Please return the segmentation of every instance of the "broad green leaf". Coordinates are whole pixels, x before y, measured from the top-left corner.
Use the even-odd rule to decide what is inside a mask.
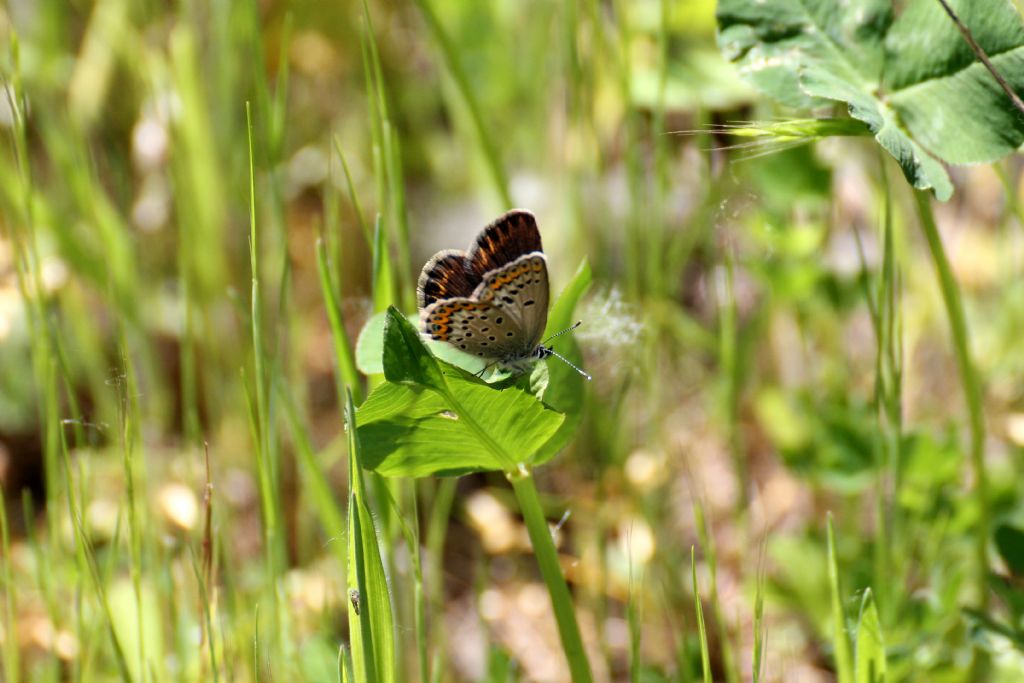
[[[495,470],[511,471],[521,463],[530,463],[537,450],[551,438],[563,421],[562,415],[546,408],[539,400],[515,387],[500,389],[490,386],[462,369],[434,358],[411,323],[391,307],[385,327],[384,370],[389,382],[376,388],[359,410],[360,438],[365,447],[362,455],[364,466],[389,476],[455,475],[472,471]]]
[[[828,100],[846,102],[851,116],[866,123],[878,141],[900,164],[909,182],[919,189],[931,188],[939,199],[948,199],[953,188],[941,162],[960,164],[993,161],[1015,150],[1024,140],[1024,122],[989,72],[978,62],[937,0],[908,0],[899,18],[894,18],[889,0],[853,0],[839,4],[833,0],[721,0],[718,10],[720,47],[745,78],[784,104],[800,107],[814,107]],[[951,0],[951,4],[1014,90],[1024,91],[1024,26],[1014,7],[1004,0]]]
[[[554,435],[563,421],[563,415],[546,408],[539,400],[517,388],[496,389],[453,366],[439,361],[443,369],[448,391],[438,392],[419,385],[387,383],[376,388],[358,412],[363,466],[387,476],[459,475],[474,471],[509,470],[519,463],[531,463],[535,452]]]
[[[361,435],[357,426],[355,409],[349,394],[346,407],[349,454],[349,492],[348,585],[349,593],[348,616],[353,667],[358,681],[395,682],[395,652],[391,598],[381,556],[373,518],[366,503],[362,477],[363,455],[361,447]]]
[[[957,164],[981,163],[994,161],[1012,152],[1024,142],[1024,120],[994,78],[976,57],[937,0],[912,0],[886,36],[886,58],[883,92],[896,115],[921,145],[946,162]],[[1016,8],[1006,0],[950,0],[950,4],[997,69],[1018,95],[1024,93],[1024,25]]]
[[[874,95],[863,91],[824,69],[808,68],[803,73],[801,83],[804,91],[820,97],[845,102],[851,116],[866,123],[874,135],[877,142],[896,159],[910,185],[920,189],[932,189],[938,199],[947,200],[952,194],[953,188],[947,172],[940,162],[914,141],[900,125],[897,113]]]
[[[743,0],[720,0],[717,11],[719,27],[719,46],[726,58],[737,64],[740,74],[757,87],[787,105],[802,108],[820,106],[823,102],[800,88],[800,74],[808,65],[825,64],[833,68],[836,77],[853,84],[869,85],[876,81],[882,58],[881,41],[892,18],[890,0],[854,0],[840,5],[833,0],[766,0],[762,2]]]
[[[858,622],[856,640],[855,679],[856,683],[883,683],[886,679],[886,657],[884,641],[878,613],[871,591],[867,588],[863,598]]]
[[[417,330],[394,306],[390,306],[387,311],[384,328],[384,345],[382,362],[385,378],[391,383],[417,383],[439,391],[444,387],[444,380],[437,360],[424,345]]]

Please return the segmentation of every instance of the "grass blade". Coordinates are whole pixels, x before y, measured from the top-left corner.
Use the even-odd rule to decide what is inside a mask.
[[[359,454],[359,438],[356,426],[356,414],[352,397],[348,393],[346,404],[346,420],[348,432],[350,496],[349,500],[348,583],[350,597],[348,612],[352,645],[352,657],[356,680],[389,683],[395,680],[395,651],[391,597],[385,574],[373,518],[367,505]]]
[[[878,611],[870,589],[866,589],[862,602],[858,622],[856,641],[855,683],[884,683],[886,679],[886,657],[884,641]]]
[[[841,595],[838,565],[832,517],[830,512],[827,519],[827,540],[828,568],[833,628],[833,644],[838,683],[854,683],[854,673],[850,642],[848,637]]]
[[[695,547],[691,545],[691,565],[693,596],[697,620],[703,678],[704,683],[713,683],[707,633],[697,578],[695,554]]]
[[[457,53],[455,45],[442,26],[438,16],[429,0],[415,0],[425,19],[436,44],[440,49],[445,68],[453,80],[467,108],[495,189],[505,208],[510,208],[514,206],[509,188],[509,184],[495,140],[488,130],[484,121],[484,115]]]

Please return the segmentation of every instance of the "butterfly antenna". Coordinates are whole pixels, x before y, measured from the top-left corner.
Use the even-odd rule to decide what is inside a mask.
[[[543,341],[542,344],[546,346],[549,341],[560,336],[572,331],[576,329],[582,325],[582,321],[578,321],[571,326],[553,334]]]
[[[547,353],[556,357],[576,371],[582,376],[589,381],[592,380],[592,376],[577,366],[560,354],[549,347],[544,347]],[[568,328],[571,329],[576,328],[579,324],[578,322],[573,328]]]

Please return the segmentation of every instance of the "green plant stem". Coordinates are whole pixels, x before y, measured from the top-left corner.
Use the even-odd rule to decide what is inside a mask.
[[[567,659],[573,683],[588,683],[592,681],[592,676],[574,611],[572,599],[561,569],[549,527],[540,502],[532,473],[525,467],[514,473],[506,473],[512,485],[523,516],[542,576],[549,591],[563,649]]]
[[[981,402],[981,389],[978,375],[971,358],[966,320],[958,285],[953,274],[940,238],[930,203],[930,196],[924,191],[914,191],[922,230],[926,238],[936,270],[950,326],[954,350],[968,411],[970,434],[970,455],[975,484],[974,493],[978,510],[978,520],[975,537],[976,549],[977,575],[980,609],[985,610],[988,601],[987,575],[988,571],[987,548],[990,525],[990,516],[987,479],[984,462],[984,419]]]

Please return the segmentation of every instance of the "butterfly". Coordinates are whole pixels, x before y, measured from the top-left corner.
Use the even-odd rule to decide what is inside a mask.
[[[517,208],[497,218],[480,233],[468,251],[446,250],[439,252],[426,263],[418,280],[417,297],[423,333],[433,339],[447,343],[463,352],[510,372],[523,372],[535,362],[553,355],[564,361],[589,380],[590,376],[541,342],[547,322],[549,297],[549,279],[539,231],[533,213]],[[575,329],[579,323],[557,334]]]

